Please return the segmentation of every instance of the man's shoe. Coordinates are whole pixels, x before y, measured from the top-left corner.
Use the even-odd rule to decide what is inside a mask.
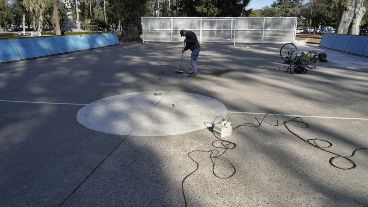
[[[196,75],[197,74],[192,72],[187,75],[190,77],[195,77]]]

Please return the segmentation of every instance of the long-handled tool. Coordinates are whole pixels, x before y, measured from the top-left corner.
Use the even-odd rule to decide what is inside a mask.
[[[184,73],[184,70],[182,70],[182,66],[183,54],[185,53],[182,53],[182,55],[180,63],[179,69],[178,69],[174,72],[179,73]]]

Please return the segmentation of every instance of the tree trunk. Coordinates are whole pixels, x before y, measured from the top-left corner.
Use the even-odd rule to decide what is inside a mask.
[[[41,9],[39,19],[38,28],[39,36],[42,32],[43,22],[43,13]]]
[[[338,34],[347,34],[348,32],[349,27],[353,19],[353,12],[349,11],[343,11],[338,24],[337,31]]]
[[[365,4],[364,0],[346,0],[346,5],[344,6],[340,5],[341,10],[339,15],[337,31],[338,34],[348,34],[359,35],[360,29],[360,24],[366,12]]]
[[[8,23],[4,22],[3,28],[2,28],[5,33],[6,31],[6,24]]]
[[[347,4],[345,7],[341,7],[342,10],[341,15],[339,18],[337,30],[338,35],[339,34],[347,34],[351,23],[353,21],[354,13],[355,1],[357,0],[347,0]]]
[[[360,31],[360,24],[366,12],[366,9],[364,4],[364,0],[357,0],[355,6],[354,17],[351,24],[349,28],[348,34],[355,35],[359,35]]]
[[[80,9],[79,11],[79,4],[78,6],[79,2],[76,0],[75,1],[76,16],[76,24],[77,30],[81,30],[80,16],[79,13]]]
[[[36,17],[37,16],[33,15],[33,31],[36,31]]]
[[[107,23],[106,9],[106,0],[104,0],[103,3],[103,10],[104,18],[104,22]]]
[[[92,9],[92,0],[90,0],[89,8],[90,18],[91,22],[93,20]]]
[[[25,28],[26,30],[25,25],[26,17],[24,13],[23,15],[22,23],[23,31],[23,35],[25,35]]]
[[[61,35],[60,20],[59,15],[59,11],[58,7],[59,3],[58,0],[53,0],[53,11],[54,15],[55,31],[56,35]]]

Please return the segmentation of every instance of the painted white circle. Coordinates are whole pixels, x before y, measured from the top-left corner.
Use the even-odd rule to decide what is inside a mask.
[[[96,131],[119,135],[148,136],[160,136],[184,134],[206,128],[205,122],[212,122],[218,116],[226,116],[227,112],[226,106],[217,100],[206,96],[184,92],[168,91],[147,91],[143,92],[134,92],[105,98],[94,102],[83,107],[77,114],[77,121],[86,127]]]

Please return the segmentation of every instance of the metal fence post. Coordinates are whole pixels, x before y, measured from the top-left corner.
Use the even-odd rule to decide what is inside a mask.
[[[296,38],[297,22],[298,24],[297,17],[295,17],[294,20],[295,21],[294,26],[293,38],[293,42],[295,42]]]
[[[263,44],[264,43],[265,29],[265,23],[266,19],[265,16],[263,20],[262,31],[262,38],[261,43]]]
[[[230,41],[232,41],[233,35],[233,20],[234,20],[232,17],[231,22],[231,28],[230,32],[231,30],[230,34],[231,36],[230,37]]]
[[[170,29],[171,35],[170,40],[171,38],[171,43],[173,43],[173,17],[171,17],[170,20]]]
[[[203,18],[201,16],[200,21],[200,43],[202,43],[202,25],[203,21],[202,23]]]
[[[236,44],[236,21],[238,20],[234,20],[235,24],[234,22],[233,29],[233,35],[234,41],[233,39],[234,43],[234,47]]]

